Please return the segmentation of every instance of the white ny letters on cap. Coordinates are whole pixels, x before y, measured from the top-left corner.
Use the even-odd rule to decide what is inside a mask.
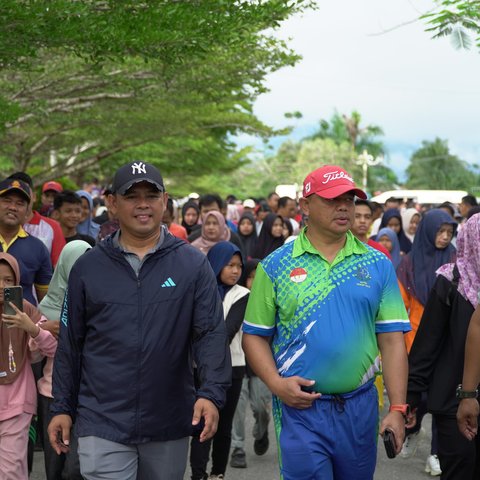
[[[146,174],[146,165],[142,162],[136,162],[132,164],[132,174]]]

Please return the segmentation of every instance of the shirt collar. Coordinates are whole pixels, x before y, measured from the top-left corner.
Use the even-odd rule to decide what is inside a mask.
[[[368,248],[349,231],[347,231],[345,244],[337,254],[336,260],[341,259],[353,254],[364,254],[368,252]],[[323,256],[311,243],[306,234],[307,227],[300,232],[299,236],[295,239],[294,243],[292,256],[295,257],[308,253]]]
[[[124,249],[120,243],[119,239],[120,237],[121,231],[119,228],[112,236],[112,245],[123,253],[133,253]],[[148,253],[152,253],[158,250],[161,246],[165,238],[165,226],[161,224],[161,230],[159,239],[157,243]]]

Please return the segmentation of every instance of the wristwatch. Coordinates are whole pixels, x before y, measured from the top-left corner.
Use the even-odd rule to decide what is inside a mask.
[[[410,411],[410,405],[408,404],[394,404],[389,406],[389,412],[396,411],[400,412],[405,418],[409,415]]]
[[[463,390],[462,384],[459,384],[456,389],[456,398],[459,399],[474,398],[478,398],[478,388],[473,391],[469,391]]]

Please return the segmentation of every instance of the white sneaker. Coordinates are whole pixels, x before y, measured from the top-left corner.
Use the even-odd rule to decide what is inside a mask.
[[[210,475],[207,480],[222,480],[224,479],[224,475],[220,474],[221,475]]]
[[[426,473],[430,473],[431,476],[438,476],[442,474],[442,472],[440,467],[440,463],[438,458],[437,455],[429,455],[426,462],[425,471]]]
[[[406,436],[402,449],[399,455],[403,458],[409,458],[415,455],[416,452],[419,445],[420,439],[424,436],[425,432],[423,426],[419,431],[412,434]]]

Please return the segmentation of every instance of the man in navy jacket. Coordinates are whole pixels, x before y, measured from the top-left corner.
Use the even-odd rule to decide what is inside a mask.
[[[173,237],[161,223],[167,199],[161,174],[154,166],[140,162],[133,162],[120,168],[115,174],[111,202],[113,212],[119,220],[120,230],[83,255],[72,268],[61,318],[61,332],[54,366],[52,420],[49,426],[50,442],[58,454],[68,451],[72,421],[75,425],[82,474],[85,478],[182,480],[185,472],[189,435],[198,434],[202,442],[212,437],[217,429],[218,411],[224,404],[226,390],[230,384],[231,362],[224,325],[222,304],[217,292],[216,280],[205,256],[184,242]],[[202,382],[196,391],[193,381],[193,361],[197,367]]]

